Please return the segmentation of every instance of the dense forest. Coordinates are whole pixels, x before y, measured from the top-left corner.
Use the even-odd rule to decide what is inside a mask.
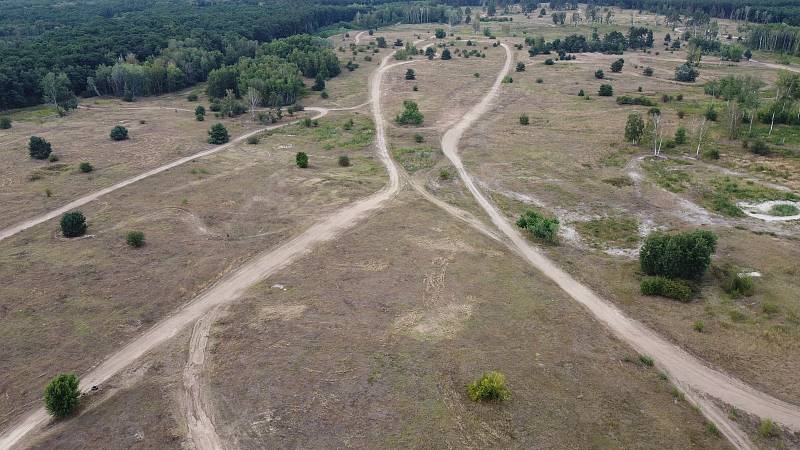
[[[713,17],[747,21],[757,23],[779,23],[783,22],[792,25],[800,25],[800,3],[796,0],[592,0],[588,2],[600,5],[611,5],[631,9],[647,10],[666,15],[679,14],[690,16],[700,13]]]

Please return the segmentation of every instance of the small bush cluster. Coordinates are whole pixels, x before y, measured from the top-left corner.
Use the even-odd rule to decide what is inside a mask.
[[[418,125],[422,124],[424,120],[424,116],[419,110],[418,104],[416,102],[409,100],[403,101],[403,104],[405,109],[400,115],[396,116],[395,120],[397,124],[404,125]]]
[[[522,125],[529,125],[529,116],[525,113],[524,113],[520,115],[519,119],[519,123]]]
[[[126,235],[126,241],[127,245],[135,248],[139,248],[145,245],[145,236],[143,231],[133,231],[129,231]]]
[[[620,105],[632,105],[651,106],[655,106],[655,102],[648,98],[643,96],[634,97],[632,96],[623,95],[617,97],[616,102]]]
[[[693,292],[690,285],[684,281],[677,279],[671,279],[664,277],[656,276],[654,277],[647,277],[642,280],[640,284],[640,290],[643,295],[654,296],[660,296],[686,302],[688,302],[692,297]]]
[[[30,157],[36,159],[43,160],[47,159],[50,155],[52,151],[52,147],[50,143],[44,139],[40,137],[36,136],[31,136],[29,142],[29,151]]]
[[[480,378],[467,386],[467,392],[470,398],[474,401],[501,401],[506,400],[510,397],[510,393],[505,384],[505,378],[503,374],[495,370],[484,375]]]
[[[715,234],[706,230],[696,230],[677,234],[652,233],[646,239],[640,251],[640,263],[642,271],[647,275],[694,280],[701,278],[711,262],[711,256],[716,250],[717,238]]]
[[[73,211],[75,212],[70,212],[63,215],[60,222],[60,226],[63,236],[67,238],[79,237],[86,233],[87,226],[85,216],[79,211]]]
[[[79,166],[79,170],[83,173],[89,173],[93,171],[93,166],[88,162],[81,162]]]
[[[338,157],[338,165],[342,167],[347,167],[351,165],[349,157],[345,155],[343,155]]]
[[[115,141],[128,140],[128,130],[124,126],[118,125],[113,127],[110,133],[110,138]]]
[[[12,123],[11,118],[3,116],[5,117],[0,117],[0,129],[9,129],[12,127]]]
[[[599,87],[598,94],[600,96],[604,96],[608,97],[613,96],[613,88],[611,85],[607,84],[603,84]]]
[[[558,244],[558,235],[559,223],[558,219],[550,217],[546,217],[534,210],[526,210],[517,221],[516,225],[521,228],[530,231],[534,237],[549,243]]]
[[[217,123],[211,127],[212,128],[208,131],[209,137],[208,142],[211,144],[220,145],[228,142],[229,138],[228,132],[225,126],[221,123]]]

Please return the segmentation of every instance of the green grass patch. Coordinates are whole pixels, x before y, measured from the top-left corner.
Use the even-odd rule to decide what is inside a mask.
[[[637,219],[632,217],[606,217],[583,222],[579,222],[575,224],[576,228],[583,237],[586,238],[596,245],[602,245],[618,247],[633,247],[637,245],[639,241],[639,232],[638,234],[639,223]]]
[[[435,165],[438,155],[438,151],[430,147],[401,147],[392,149],[392,155],[408,172],[413,173],[418,170],[431,168]]]
[[[677,193],[686,190],[693,180],[692,176],[687,172],[678,168],[678,167],[687,163],[671,160],[651,160],[644,163],[643,167],[652,180],[659,186],[671,192]]]
[[[789,204],[779,204],[772,207],[769,212],[770,215],[783,217],[796,215],[800,213],[800,209],[797,208],[797,206]]]

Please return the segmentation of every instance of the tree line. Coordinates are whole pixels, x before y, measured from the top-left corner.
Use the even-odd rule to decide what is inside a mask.
[[[628,9],[648,10],[667,16],[676,16],[680,15],[689,16],[703,14],[714,17],[758,23],[779,23],[784,22],[791,25],[800,25],[800,3],[784,0],[591,0],[589,4],[616,6]]]

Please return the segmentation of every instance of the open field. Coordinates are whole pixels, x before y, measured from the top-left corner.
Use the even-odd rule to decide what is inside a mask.
[[[90,223],[86,237],[64,239],[53,219],[0,240],[0,399],[0,439],[41,402],[43,387],[57,373],[91,374],[108,358],[174,322],[181,324],[163,341],[107,374],[73,417],[36,428],[19,442],[24,448],[489,448],[799,448],[800,386],[800,297],[800,221],[764,220],[748,215],[748,202],[800,202],[800,136],[796,126],[756,123],[745,147],[746,121],[738,138],[729,136],[725,101],[705,94],[702,84],[729,75],[750,75],[764,81],[763,100],[773,96],[778,72],[761,53],[758,62],[727,63],[705,55],[696,84],[674,81],[675,67],[687,59],[685,50],[666,51],[664,16],[614,8],[615,23],[597,25],[600,34],[634,25],[654,28],[654,49],[621,54],[579,53],[574,60],[544,63],[556,54],[529,56],[524,37],[592,34],[592,23],[556,27],[548,16],[513,14],[513,22],[487,22],[495,39],[474,33],[469,25],[445,26],[447,38],[433,39],[434,25],[400,25],[327,37],[343,65],[352,58],[360,66],[326,82],[325,95],[309,91],[301,103],[328,109],[318,121],[291,123],[120,189],[80,207]],[[212,147],[206,141],[214,113],[197,123],[191,110],[209,100],[186,101],[186,92],[128,102],[95,98],[61,119],[38,107],[15,112],[13,129],[0,131],[0,155],[6,163],[1,198],[8,209],[0,229],[172,160]],[[712,230],[719,239],[711,265],[687,302],[640,294],[639,249],[649,233]],[[693,361],[765,404],[781,406],[776,430],[764,432],[764,420],[679,380],[694,368]],[[649,108],[658,107],[667,144],[656,158],[648,132],[637,146],[624,140],[626,118],[636,111],[647,121]],[[557,242],[546,243],[527,232],[518,242],[507,230],[528,209],[559,219]],[[465,386],[493,369],[504,373],[512,396],[505,402],[473,402]],[[436,49],[437,59],[395,60],[391,44],[397,38]],[[46,136],[61,160],[50,163],[27,158],[28,135]],[[667,354],[639,354],[627,331],[640,324],[643,345],[663,338]],[[418,127],[394,123],[406,100],[414,100],[425,117]],[[233,138],[259,128],[247,114],[223,121]],[[128,126],[132,139],[113,143],[107,133],[118,122]],[[125,233],[143,230],[147,245],[137,249],[126,245]],[[742,294],[729,289],[731,277],[752,279],[752,290]],[[616,324],[598,311],[605,301],[626,320]],[[620,95],[646,98],[649,106],[618,104]],[[737,33],[736,23],[720,20],[720,34]],[[296,152],[308,153],[309,168],[296,167]],[[81,161],[91,161],[96,171],[85,175],[76,169]],[[626,61],[620,74],[608,68],[620,56]],[[601,84],[613,86],[613,97],[598,96]],[[768,155],[751,151],[757,140],[769,147]],[[703,121],[709,106],[718,112],[717,121]],[[687,142],[675,142],[676,130],[687,129]],[[200,314],[196,302],[217,295]],[[390,46],[373,53],[378,36]],[[454,55],[450,61],[437,58],[446,47]],[[700,369],[698,386],[713,379]]]

